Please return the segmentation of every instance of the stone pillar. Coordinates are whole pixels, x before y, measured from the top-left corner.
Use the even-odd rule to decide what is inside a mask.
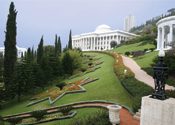
[[[82,52],[84,48],[84,38],[82,38]]]
[[[173,40],[173,25],[169,25],[170,29],[170,33],[169,31],[170,35],[170,39],[169,43],[171,43]]]
[[[120,44],[119,35],[117,37],[117,44]]]
[[[165,41],[165,30],[163,26],[162,29],[162,36],[160,37],[162,37],[161,41],[162,39],[161,44],[161,48],[159,49],[164,49]]]
[[[158,26],[158,30],[157,41],[157,50],[160,50],[160,28]]]
[[[151,98],[148,96],[146,96],[142,98],[141,115],[141,119],[140,123],[142,123],[139,125],[175,125],[175,100],[174,98],[170,98],[165,100],[160,100]]]

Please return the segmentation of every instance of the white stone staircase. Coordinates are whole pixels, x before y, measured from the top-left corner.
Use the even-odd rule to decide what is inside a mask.
[[[136,113],[133,117],[134,119],[139,120],[140,120],[141,114],[141,109],[139,109],[137,113],[136,111]]]

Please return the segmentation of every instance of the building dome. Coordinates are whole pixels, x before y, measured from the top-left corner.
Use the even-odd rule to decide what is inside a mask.
[[[102,25],[97,26],[96,31],[95,29],[95,33],[99,33],[108,32],[112,31],[111,27],[107,25],[104,24]]]

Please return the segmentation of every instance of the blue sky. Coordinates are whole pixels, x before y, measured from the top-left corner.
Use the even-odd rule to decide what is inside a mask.
[[[65,45],[68,40],[69,30],[72,29],[73,36],[81,33],[94,31],[97,26],[101,24],[106,24],[110,26],[114,29],[123,29],[124,19],[127,15],[131,14],[135,16],[136,24],[139,25],[143,23],[147,20],[166,12],[168,9],[175,8],[175,0],[12,0],[15,4],[16,10],[18,11],[17,20],[17,44],[22,47],[31,47],[34,45],[36,48],[38,44],[42,35],[44,35],[45,44],[54,44],[54,38],[55,34],[61,35],[62,44]],[[11,0],[0,0],[0,45],[1,47],[4,43],[5,36],[4,32],[6,29],[6,23],[8,12],[9,7]]]

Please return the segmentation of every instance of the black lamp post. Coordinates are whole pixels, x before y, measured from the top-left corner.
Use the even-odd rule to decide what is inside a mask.
[[[168,69],[167,65],[163,62],[163,59],[165,55],[165,52],[162,50],[159,51],[158,64],[157,62],[156,66],[153,67],[154,71],[154,75],[155,89],[151,97],[156,99],[165,100],[167,97],[165,93],[165,84],[166,80],[168,77],[168,72],[167,74]]]

